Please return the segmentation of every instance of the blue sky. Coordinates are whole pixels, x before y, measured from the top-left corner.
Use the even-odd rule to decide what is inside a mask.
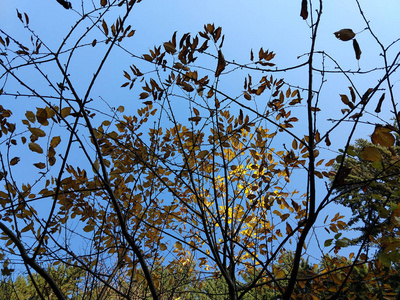
[[[309,51],[310,39],[310,29],[307,23],[300,18],[300,1],[287,0],[275,1],[258,0],[252,1],[224,1],[143,0],[134,11],[129,20],[136,32],[134,37],[124,45],[139,55],[145,53],[150,49],[170,39],[174,31],[178,30],[178,37],[187,32],[196,32],[202,29],[204,24],[211,23],[222,27],[225,35],[224,54],[226,59],[242,63],[249,62],[250,48],[257,52],[260,47],[274,51],[276,55],[274,61],[280,69],[306,61],[306,56],[301,56]],[[366,26],[360,15],[355,1],[347,0],[324,1],[323,13],[316,49],[328,53],[346,70],[368,70],[382,64],[380,50],[369,33],[365,31],[356,36],[362,51],[361,60],[357,63],[351,42],[341,42],[332,33],[343,28],[351,28],[355,32],[361,32]],[[23,25],[16,17],[16,9],[29,15],[31,28],[51,47],[57,47],[76,20],[77,16],[75,12],[63,9],[55,0],[34,1],[30,0],[2,0],[0,7],[0,28],[17,37],[24,37]],[[123,54],[111,58],[92,95],[95,100],[100,95],[113,106],[123,105],[132,111],[139,105],[134,100],[134,94],[118,88],[124,82],[122,70],[128,68],[131,63],[129,55]],[[376,35],[387,45],[399,37],[400,21],[400,2],[396,0],[386,0],[380,1],[362,0],[364,13]],[[325,129],[333,125],[326,119],[340,117],[341,102],[339,94],[348,92],[348,83],[342,75],[327,75],[320,104],[322,109],[318,119],[320,128]],[[71,77],[76,82],[80,82],[83,92],[98,62],[98,56],[105,48],[96,47],[87,52],[82,51],[73,62],[72,66],[73,73]],[[361,92],[376,84],[382,72],[374,72],[354,78],[354,83],[359,86]],[[283,76],[289,84],[302,86],[306,85],[307,68],[274,76]],[[241,77],[232,77],[232,82],[224,82],[224,88],[237,94],[241,92],[243,81]],[[331,136],[334,151],[342,147],[344,127]],[[372,132],[371,127],[360,127],[355,136],[365,138]],[[395,92],[399,95],[400,77],[394,78]],[[80,10],[80,0],[70,0],[75,10]],[[331,61],[325,61],[327,69],[336,67]],[[400,45],[393,46],[392,55],[399,51]],[[5,101],[0,97],[0,103],[6,105]],[[48,87],[40,86],[44,90]]]

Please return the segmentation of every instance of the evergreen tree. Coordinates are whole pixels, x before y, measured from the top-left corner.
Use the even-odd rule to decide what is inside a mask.
[[[358,139],[354,146],[349,147],[341,172],[344,176],[339,176],[341,180],[333,182],[335,190],[337,193],[337,202],[351,209],[352,213],[352,217],[348,223],[348,227],[360,232],[360,236],[352,240],[357,243],[361,243],[365,237],[371,236],[377,239],[384,237],[394,237],[398,235],[398,230],[393,223],[397,220],[393,213],[398,207],[400,197],[400,175],[399,148],[384,147],[370,143],[362,139]],[[335,171],[339,169],[341,163],[337,163],[334,167]]]

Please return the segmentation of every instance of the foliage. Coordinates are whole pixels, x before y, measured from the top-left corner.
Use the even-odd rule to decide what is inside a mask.
[[[1,281],[0,292],[0,299],[8,300],[19,299],[31,299],[36,296],[40,295],[46,299],[57,299],[54,294],[53,291],[45,280],[37,273],[33,273],[26,277],[19,275],[14,282],[8,275]],[[78,297],[81,293],[81,284],[84,277],[84,272],[78,268],[70,267],[63,265],[58,265],[57,267],[49,266],[46,270],[52,277],[63,292],[70,299],[78,299]]]
[[[384,237],[388,238],[397,236],[397,210],[399,195],[399,180],[398,151],[397,147],[384,147],[370,143],[365,140],[357,140],[356,144],[352,147],[348,147],[348,155],[343,166],[349,171],[348,175],[340,183],[336,183],[335,187],[336,191],[339,195],[337,201],[341,204],[348,207],[352,210],[352,217],[348,224],[349,227],[353,226],[363,234],[354,241],[361,241],[367,236],[372,236],[376,239]],[[357,224],[361,224],[361,227],[357,227]]]
[[[65,1],[57,1],[75,16],[74,24],[56,48],[36,34],[27,13],[16,12],[29,39],[0,29],[1,59],[1,97],[21,99],[27,106],[15,107],[9,102],[0,107],[0,143],[1,147],[0,228],[4,245],[3,256],[23,263],[28,273],[34,271],[27,282],[23,278],[3,283],[7,293],[14,284],[20,290],[66,300],[76,289],[68,283],[78,269],[86,273],[79,293],[95,298],[177,299],[187,297],[219,297],[235,300],[262,297],[316,299],[347,294],[355,300],[358,287],[366,287],[365,295],[392,297],[396,291],[387,284],[397,270],[391,266],[399,262],[397,235],[399,207],[395,200],[398,183],[394,174],[386,173],[388,165],[398,166],[393,148],[399,121],[391,78],[397,74],[399,54],[393,56],[390,51],[398,46],[399,38],[384,46],[374,33],[358,1],[359,13],[364,20],[369,35],[382,50],[383,66],[374,66],[382,71],[370,87],[357,86],[348,75],[361,76],[361,71],[345,71],[328,52],[316,50],[324,1],[302,1],[300,15],[309,30],[310,47],[301,64],[286,68],[275,66],[275,52],[261,48],[244,63],[225,58],[224,37],[221,27],[208,23],[197,34],[172,32],[171,38],[141,54],[129,50],[129,41],[135,38],[135,30],[129,19],[141,0],[108,1],[82,1],[81,12]],[[375,190],[384,183],[388,186],[371,195],[381,201],[375,223],[382,217],[386,235],[362,234],[357,252],[347,257],[328,257],[318,236],[319,225],[336,235],[323,244],[329,248],[335,239],[335,254],[350,241],[342,232],[348,225],[335,203],[341,197],[333,193],[349,179],[351,157],[364,159],[356,166],[370,171],[362,183]],[[376,128],[370,129],[372,146],[365,147],[358,153],[349,145],[359,124],[372,124],[369,118],[372,102],[383,88],[385,82],[397,126],[388,125],[387,116],[373,118]],[[113,99],[103,101],[100,91],[111,55],[124,58],[124,70],[119,70],[123,83],[114,94],[129,92],[136,99],[143,100],[125,114],[125,108]],[[338,74],[347,80],[350,96],[340,94],[342,114],[333,118],[334,123],[328,130],[318,115],[325,110],[323,88],[326,74]],[[361,51],[352,29],[341,29],[334,34],[344,42],[352,39],[357,61],[361,60]],[[308,82],[302,86],[294,86],[280,76],[290,71],[300,72]],[[310,243],[315,243],[323,258],[320,264],[309,266]],[[47,261],[75,266],[71,269],[45,269]],[[326,148],[344,149],[337,159],[336,170],[329,170],[336,160]],[[81,77],[79,56],[85,56],[89,73]],[[376,258],[368,252],[371,243],[385,249]],[[334,139],[337,128],[350,133]],[[363,218],[371,212],[369,205],[358,217]],[[379,113],[384,97],[380,96],[375,112]],[[325,65],[325,59],[334,64],[332,70]],[[333,186],[319,188],[330,179]],[[238,73],[240,85],[230,75]],[[12,269],[5,265],[2,272],[10,273]],[[318,84],[314,77],[316,73],[322,75]],[[385,193],[391,187],[393,194]]]

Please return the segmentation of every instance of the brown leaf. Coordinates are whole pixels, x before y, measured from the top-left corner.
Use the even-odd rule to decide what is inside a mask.
[[[149,94],[145,92],[142,92],[140,95],[140,99],[145,99],[150,96],[149,95]]]
[[[385,147],[389,147],[393,146],[395,142],[395,138],[394,137],[391,133],[392,129],[378,125],[376,125],[375,129],[372,135],[371,134],[371,139],[372,143],[376,145],[378,144]]]
[[[46,133],[42,130],[39,128],[29,128],[29,131],[34,135],[38,137],[42,137],[46,136]]]
[[[343,41],[347,41],[353,39],[355,36],[355,34],[352,29],[342,29],[334,33],[335,37]]]
[[[350,101],[347,95],[343,94],[340,94],[341,99],[343,103],[347,105],[352,109],[354,108],[354,104],[351,102]]]
[[[36,117],[38,122],[43,125],[46,126],[48,125],[48,120],[47,122],[48,115],[46,110],[41,108],[38,108],[37,110]]]
[[[29,18],[27,14],[25,13],[24,12],[25,19],[27,26],[29,23]]]
[[[350,85],[349,89],[350,89],[351,96],[351,100],[354,104],[355,103],[356,97],[355,93],[352,87]]]
[[[251,100],[251,96],[248,92],[244,91],[243,95],[244,93],[244,97],[245,99],[250,101]]]
[[[353,115],[348,118],[350,118],[354,120],[360,118],[362,115],[362,113],[357,113],[353,114]]]
[[[289,223],[286,223],[286,234],[290,234],[294,231],[293,230]]]
[[[376,113],[380,113],[381,111],[381,106],[385,97],[385,93],[383,93],[378,102],[377,106],[375,110]]]
[[[101,0],[101,6],[103,6],[103,7],[107,5],[107,0]]]
[[[60,136],[56,136],[52,138],[50,144],[50,146],[54,148],[58,146],[60,144],[61,140]]]
[[[36,168],[43,169],[47,166],[43,163],[35,163],[33,164]]]
[[[62,5],[65,9],[69,9],[73,7],[72,6],[70,2],[63,0],[57,0],[58,3]]]
[[[353,47],[355,51],[357,61],[358,60],[359,60],[361,56],[361,52],[362,53],[360,49],[359,45],[356,39],[353,39]]]
[[[71,108],[72,107],[65,107],[63,108],[62,108],[60,113],[62,118],[66,118],[69,114],[70,116]]]
[[[329,134],[327,134],[325,140],[326,145],[329,147],[331,144],[331,142],[329,138]]]
[[[173,54],[177,51],[176,50],[174,46],[171,42],[165,42],[163,45],[167,53]]]
[[[151,62],[153,59],[153,57],[147,54],[143,54],[143,58],[146,60]]]
[[[17,164],[20,160],[20,158],[19,157],[15,157],[11,159],[10,164],[12,166]]]
[[[300,16],[304,19],[302,20],[306,20],[308,17],[308,13],[307,0],[302,0],[301,9],[301,11]]]
[[[108,36],[108,27],[105,21],[103,19],[102,23],[102,27],[106,36]]]
[[[43,153],[43,150],[38,144],[34,143],[29,143],[29,145],[28,145],[30,150],[34,152],[41,153],[39,154]]]
[[[201,119],[201,117],[197,116],[193,117],[188,118],[189,121],[199,122]]]
[[[219,50],[218,53],[218,65],[215,74],[216,77],[220,76],[220,75],[223,71],[225,68],[226,62],[221,50]]]

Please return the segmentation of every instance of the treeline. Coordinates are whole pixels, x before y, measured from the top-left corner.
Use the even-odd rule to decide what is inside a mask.
[[[399,264],[388,267],[382,266],[379,260],[372,260],[368,263],[353,264],[347,257],[337,255],[335,256],[325,256],[317,265],[302,259],[299,274],[293,295],[294,299],[336,299],[395,299],[400,289],[400,268]],[[55,266],[50,265],[47,269],[66,296],[70,299],[151,299],[151,295],[146,285],[121,272],[114,278],[95,279],[84,270],[77,267],[62,264]],[[180,264],[173,274],[161,266],[155,267],[159,283],[157,287],[162,299],[199,300],[213,299],[222,300],[227,298],[229,291],[228,286],[223,277],[218,272],[200,273],[196,267],[196,261],[187,257],[186,264]],[[57,299],[49,285],[36,273],[15,276],[3,276],[0,285],[0,300],[10,300]],[[286,287],[294,257],[292,252],[281,253],[279,260],[272,269],[279,281],[278,285],[272,280],[268,282],[263,278],[259,278],[259,284],[252,287],[249,292],[244,295],[243,300],[264,299],[279,299],[281,292],[277,289]],[[242,281],[236,284],[244,286],[259,274],[242,273],[241,277]],[[138,270],[135,278],[140,278],[142,272]],[[337,292],[342,284],[345,284],[338,295]]]

